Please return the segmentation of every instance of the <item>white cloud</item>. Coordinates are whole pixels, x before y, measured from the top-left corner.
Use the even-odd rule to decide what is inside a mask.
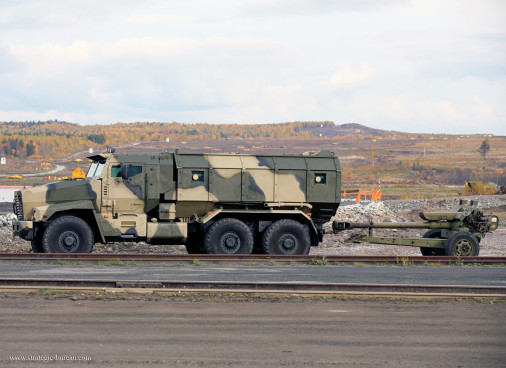
[[[339,69],[339,71],[331,76],[329,80],[322,84],[335,87],[350,86],[360,85],[365,83],[369,81],[373,78],[377,71],[372,67],[368,65],[362,65],[354,68],[344,63]]]

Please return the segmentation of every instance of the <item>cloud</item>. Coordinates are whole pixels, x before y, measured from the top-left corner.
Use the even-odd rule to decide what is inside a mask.
[[[352,67],[347,64],[342,64],[337,73],[333,74],[329,79],[321,84],[334,87],[343,87],[361,85],[366,83],[370,81],[378,71],[376,69],[368,65],[363,65],[356,67]]]
[[[95,111],[148,111],[197,110],[246,105],[254,98],[255,91],[259,91],[285,62],[286,55],[294,51],[281,43],[244,39],[239,40],[219,38],[212,38],[202,41],[189,39],[171,40],[144,38],[112,42],[76,42],[68,46],[46,44],[35,47],[27,45],[10,46],[8,50],[11,58],[17,60],[22,69],[0,79],[13,96],[17,96],[11,107],[17,110],[27,103],[42,111],[53,109],[57,106],[64,106],[68,111],[79,112],[91,109]]]
[[[407,4],[408,0],[281,0],[273,1],[265,0],[248,3],[240,8],[239,14],[246,16],[280,16],[293,15],[324,14],[334,13],[361,12],[372,12],[399,5]]]
[[[8,1],[4,2],[0,2],[0,28],[9,29],[35,29],[40,31],[41,28],[72,28],[92,23],[96,24],[108,20],[123,16],[130,13],[135,12],[157,2],[156,0],[143,0],[141,4],[138,0],[112,0],[104,1],[82,0],[71,0],[73,1],[61,0],[42,1],[34,0],[22,0],[13,2]]]

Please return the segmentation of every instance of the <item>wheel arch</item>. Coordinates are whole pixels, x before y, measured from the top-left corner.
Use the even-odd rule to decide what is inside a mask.
[[[93,233],[95,240],[100,240],[100,242],[104,243],[106,242],[105,237],[97,221],[94,210],[89,209],[69,209],[57,212],[56,212],[44,222],[43,227],[46,228],[50,223],[58,218],[65,216],[73,216],[81,219],[85,221],[90,227]]]

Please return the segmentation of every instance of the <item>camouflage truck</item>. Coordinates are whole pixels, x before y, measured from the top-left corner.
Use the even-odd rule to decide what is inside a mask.
[[[242,254],[257,253],[289,255],[308,254],[311,246],[317,246],[323,237],[323,224],[331,219],[340,204],[341,184],[341,170],[338,158],[328,151],[299,155],[257,155],[163,152],[157,155],[130,155],[116,154],[112,148],[107,152],[89,157],[92,162],[85,179],[56,182],[15,192],[14,211],[18,220],[13,223],[14,234],[31,241],[33,252],[62,253],[86,253],[92,251],[94,244],[121,241],[144,241],[151,244],[185,244],[189,254],[207,253],[212,254]]]

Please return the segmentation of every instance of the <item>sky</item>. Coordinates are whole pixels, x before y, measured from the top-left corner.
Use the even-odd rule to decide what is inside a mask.
[[[56,119],[82,124],[109,124],[119,122],[149,121],[193,123],[274,123],[292,121],[332,121],[338,124],[357,123],[381,129],[426,133],[484,133],[506,136],[506,0],[243,0],[185,1],[132,0],[0,0],[0,121],[16,121]]]

